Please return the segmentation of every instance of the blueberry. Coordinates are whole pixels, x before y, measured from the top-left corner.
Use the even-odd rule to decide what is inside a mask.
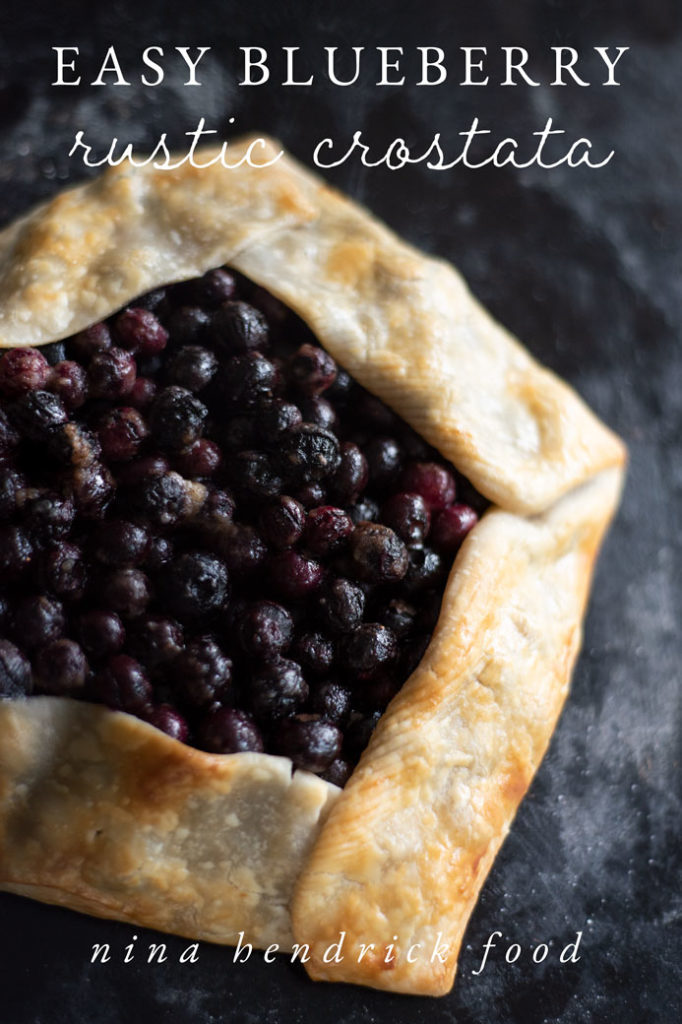
[[[319,716],[302,714],[286,718],[280,723],[275,736],[275,748],[277,752],[290,758],[297,768],[313,772],[323,772],[340,753],[343,739],[341,731],[331,722]]]
[[[72,640],[63,638],[50,642],[38,652],[34,662],[37,684],[43,693],[66,696],[78,695],[83,688],[87,678],[89,667],[85,656],[80,646]]]
[[[151,709],[152,687],[141,665],[134,659],[124,654],[119,654],[110,659],[106,667],[96,676],[91,688],[92,696],[114,710],[123,710],[134,714],[147,713]]]
[[[403,579],[408,570],[409,563],[408,552],[403,542],[389,527],[377,523],[360,522],[356,527],[349,541],[352,564],[360,579],[373,583],[395,583]]]
[[[354,673],[361,677],[369,677],[388,666],[394,661],[397,653],[397,645],[395,636],[390,629],[378,623],[363,623],[357,627],[345,637],[342,649],[342,658],[345,665]]]
[[[199,734],[200,746],[210,752],[220,754],[229,754],[247,752],[262,752],[264,748],[262,736],[251,716],[240,710],[219,708],[209,713],[202,722]]]
[[[308,343],[303,343],[290,360],[289,367],[289,375],[292,382],[303,394],[309,397],[320,395],[324,391],[333,383],[337,372],[336,364],[332,357],[322,348]]]
[[[201,436],[208,410],[204,404],[185,388],[174,385],[166,388],[157,395],[151,405],[149,413],[149,427],[157,442],[162,448],[176,451],[184,449]]]
[[[8,640],[0,638],[0,698],[15,699],[31,695],[33,689],[31,667],[28,661],[20,650]]]
[[[14,615],[14,632],[24,648],[31,649],[42,646],[60,637],[64,631],[65,619],[62,603],[49,597],[36,595],[23,598],[18,602]]]
[[[365,594],[359,585],[345,578],[334,578],[325,585],[319,597],[317,607],[318,614],[324,627],[335,633],[346,633],[356,628],[362,621],[365,605]]]
[[[0,359],[0,391],[9,398],[44,387],[50,374],[50,367],[44,355],[35,348],[18,348],[7,351]]]
[[[87,577],[87,570],[82,549],[78,545],[64,541],[58,541],[47,548],[41,556],[40,565],[40,580],[47,589],[62,599],[74,601],[81,598],[85,588]]]
[[[150,600],[150,590],[148,578],[139,570],[132,568],[123,568],[114,571],[107,576],[100,585],[100,592],[102,601],[107,607],[126,619],[133,619],[144,613]]]
[[[310,706],[315,713],[338,725],[342,726],[346,721],[350,712],[352,699],[350,690],[344,687],[338,682],[328,680],[312,687],[310,699]]]
[[[135,566],[144,562],[149,544],[149,532],[145,527],[125,520],[111,519],[103,522],[95,530],[93,536],[93,554],[98,561],[111,566]]]
[[[172,672],[180,699],[191,707],[200,708],[208,708],[227,699],[232,677],[232,661],[211,637],[200,637],[187,645],[178,655],[172,665]]]
[[[189,728],[187,722],[181,714],[169,704],[162,703],[154,706],[143,715],[145,721],[179,742],[186,742],[189,735]]]
[[[148,616],[136,621],[130,629],[127,646],[130,653],[151,672],[171,662],[183,649],[183,629],[177,621],[157,616]]]
[[[301,504],[290,497],[283,495],[267,506],[260,512],[260,524],[263,535],[268,543],[279,549],[283,549],[293,546],[302,536],[306,519],[305,512]]]
[[[262,313],[244,301],[229,301],[222,304],[212,317],[211,335],[217,346],[228,352],[242,353],[265,348],[268,343],[268,323]]]
[[[295,662],[277,655],[265,663],[251,678],[251,706],[257,718],[267,721],[273,721],[293,713],[303,705],[308,696],[308,687],[304,679],[299,665]]]
[[[103,351],[97,352],[90,361],[88,368],[88,377],[89,389],[92,396],[99,398],[114,400],[120,399],[130,392],[136,379],[137,369],[135,360],[130,353],[121,348],[114,347]]]
[[[32,390],[15,399],[7,409],[15,426],[26,439],[39,443],[45,442],[53,431],[67,420],[67,414],[63,404],[58,396],[48,391],[42,390]]]
[[[229,597],[229,584],[227,567],[224,562],[212,555],[200,552],[188,552],[183,554],[169,567],[164,598],[167,605],[174,615],[181,620],[194,620],[213,615],[225,608]]]
[[[167,379],[172,384],[180,385],[194,393],[199,392],[206,388],[215,375],[218,365],[218,361],[214,353],[205,347],[194,345],[185,345],[172,355],[168,362],[166,372]]]
[[[120,407],[113,409],[100,420],[98,427],[98,437],[101,447],[103,456],[106,461],[128,461],[136,455],[140,446],[147,436],[148,432],[147,426],[141,414],[137,409],[129,407]]]
[[[398,492],[390,497],[384,505],[381,512],[381,521],[392,529],[407,546],[418,546],[423,544],[429,530],[431,519],[428,506],[421,495],[405,492]]]
[[[125,641],[125,630],[119,616],[113,612],[94,609],[82,612],[76,623],[76,634],[79,638],[81,644],[93,661],[99,661],[104,660],[121,651]]]
[[[341,460],[339,442],[335,435],[325,428],[309,423],[303,423],[298,426],[290,429],[282,436],[279,449],[280,461],[280,468],[285,480],[297,483],[305,483],[321,480],[333,474],[339,467]]]
[[[254,657],[267,658],[284,651],[290,644],[293,634],[293,622],[290,614],[283,606],[272,601],[263,600],[251,603],[241,618],[240,627],[240,638],[243,649]]]
[[[151,310],[138,307],[130,307],[117,316],[114,322],[114,327],[117,339],[122,347],[132,352],[139,352],[144,355],[154,355],[162,351],[166,346],[168,339],[168,333]]]

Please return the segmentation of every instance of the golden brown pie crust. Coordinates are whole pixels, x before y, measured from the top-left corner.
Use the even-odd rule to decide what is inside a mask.
[[[457,554],[436,630],[422,662],[389,707],[344,792],[269,755],[209,755],[187,747],[132,717],[57,697],[0,703],[0,887],[95,914],[229,944],[242,932],[255,946],[309,944],[311,976],[412,993],[441,994],[452,986],[459,945],[480,887],[552,735],[580,645],[582,619],[598,547],[618,501],[626,450],[565,383],[543,368],[474,300],[453,268],[406,245],[362,209],[285,156],[268,168],[112,169],[100,179],[62,194],[0,233],[0,346],[37,345],[60,339],[104,317],[151,287],[191,278],[226,262],[269,290],[303,317],[321,342],[356,379],[390,405],[495,503]],[[324,951],[344,933],[344,959],[326,964]],[[439,933],[445,963],[430,957]],[[237,157],[252,140],[230,147]]]

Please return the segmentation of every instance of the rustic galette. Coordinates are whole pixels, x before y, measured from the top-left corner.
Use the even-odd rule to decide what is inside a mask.
[[[593,562],[618,499],[625,449],[575,395],[487,316],[451,268],[414,250],[285,156],[267,167],[111,170],[99,180],[62,194],[0,235],[0,489],[0,888],[80,910],[219,943],[298,948],[311,977],[438,995],[450,989],[464,928],[489,867],[549,741],[569,684]]]

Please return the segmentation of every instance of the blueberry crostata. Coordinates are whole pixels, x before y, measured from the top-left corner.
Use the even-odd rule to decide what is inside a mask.
[[[0,888],[94,914],[220,943],[299,948],[310,976],[434,996],[450,990],[463,931],[488,870],[547,746],[569,686],[594,559],[618,500],[625,449],[570,389],[542,367],[477,305],[453,269],[408,247],[359,207],[284,156],[265,167],[111,170],[101,179],[64,193],[0,233],[0,663]]]

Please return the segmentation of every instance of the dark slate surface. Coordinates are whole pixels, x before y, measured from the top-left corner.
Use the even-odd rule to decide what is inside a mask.
[[[483,891],[468,929],[454,993],[442,1000],[412,999],[346,987],[314,985],[287,962],[233,966],[227,951],[203,945],[198,965],[176,963],[184,942],[170,938],[171,961],[164,965],[120,962],[135,929],[0,895],[0,1019],[5,1024],[114,1024],[139,1021],[212,1022],[446,1022],[500,1024],[674,1022],[682,1019],[680,839],[680,558],[682,379],[680,252],[682,209],[679,97],[682,90],[681,10],[676,1],[484,3],[398,2],[337,4],[197,2],[188,5],[47,3],[4,5],[0,17],[0,219],[3,223],[84,172],[65,157],[75,128],[85,128],[101,147],[115,134],[145,146],[165,130],[177,145],[202,115],[220,131],[263,130],[279,135],[298,156],[309,161],[313,142],[329,132],[349,137],[359,127],[376,144],[400,134],[424,143],[438,130],[451,139],[477,115],[500,136],[538,130],[549,114],[573,136],[587,135],[616,157],[603,170],[457,170],[439,174],[417,167],[397,172],[346,165],[331,177],[417,244],[454,260],[484,302],[547,364],[566,376],[630,445],[631,465],[623,508],[600,561],[573,692],[544,762]],[[320,79],[313,88],[237,88],[233,70],[237,45],[302,45],[312,70],[321,69],[321,46],[442,45],[453,55],[463,45],[526,45],[546,82],[548,46],[630,45],[621,65],[621,88],[457,88],[460,67],[440,89],[374,88],[372,67],[354,89],[333,88]],[[202,89],[181,88],[177,80],[157,89],[52,89],[51,45],[81,45],[86,76],[111,42],[134,63],[142,45],[212,45]],[[110,941],[118,962],[91,967],[88,956],[95,941]],[[475,977],[485,939],[495,929],[504,933],[483,974]],[[581,930],[580,962],[561,966],[557,952]],[[552,952],[543,965],[533,965],[528,950],[546,940]],[[514,941],[524,948],[518,964],[505,964],[502,951]],[[138,930],[140,947],[154,937]],[[598,68],[587,56],[587,78]]]

